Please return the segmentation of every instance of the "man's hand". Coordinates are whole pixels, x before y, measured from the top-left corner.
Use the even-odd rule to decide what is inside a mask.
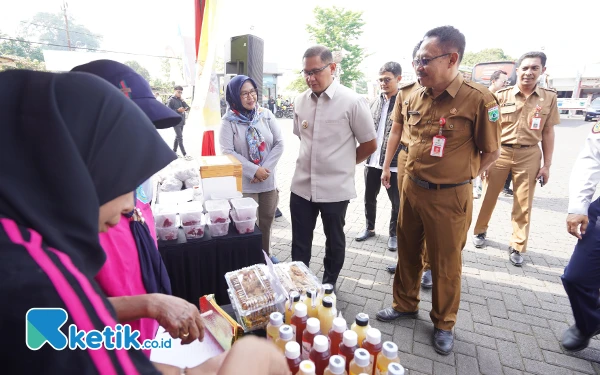
[[[382,173],[381,178],[382,185],[387,189],[389,189],[391,186],[390,180],[391,176],[390,168],[389,167],[385,168],[384,166]]]
[[[578,238],[578,239],[582,239],[582,235],[584,235],[586,231],[588,224],[588,216],[579,214],[568,214],[566,221],[568,233]]]
[[[180,298],[168,295],[160,294],[150,294],[151,298],[150,307],[150,317],[155,319],[174,338],[181,338],[182,344],[189,344],[198,338],[201,342],[204,337],[204,326],[199,311],[195,306]]]
[[[180,113],[181,113],[185,112],[185,108],[183,107],[181,107],[176,110]]]
[[[538,180],[542,175],[544,179],[544,185],[548,183],[549,179],[549,167],[545,166],[541,168],[540,169],[536,177],[536,180]]]
[[[480,171],[480,175],[479,175],[482,181],[486,179],[488,176],[488,169],[487,169]]]
[[[267,169],[263,167],[259,167],[255,174],[255,179],[256,177],[259,181],[263,181],[265,180],[269,177],[270,173],[271,172]]]

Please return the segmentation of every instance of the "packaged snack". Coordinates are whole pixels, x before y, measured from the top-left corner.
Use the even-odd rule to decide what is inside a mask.
[[[311,288],[321,289],[321,285],[315,275],[309,270],[303,262],[289,262],[276,264],[274,266],[276,274],[281,284],[287,293],[295,291],[301,294],[306,294],[306,291]]]

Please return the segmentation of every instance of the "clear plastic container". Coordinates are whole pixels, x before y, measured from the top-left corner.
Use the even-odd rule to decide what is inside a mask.
[[[235,313],[240,323],[246,332],[264,328],[269,322],[271,312],[278,312],[283,313],[286,298],[282,288],[278,281],[274,278],[270,277],[266,265],[259,264],[248,267],[239,270],[226,273],[225,278],[230,291],[230,299]]]
[[[187,226],[185,225],[184,224],[183,229],[185,233],[186,239],[199,239],[204,237],[205,229],[205,225],[206,225],[204,216],[201,216],[201,218],[200,222],[194,225]]]
[[[258,204],[253,198],[239,198],[235,199],[231,199],[231,204],[233,208],[236,212],[238,217],[242,220],[256,219]]]
[[[225,221],[229,221],[229,212],[231,208],[230,203],[226,200],[208,200],[204,202],[205,208],[210,219],[210,223],[224,223]]]
[[[156,228],[167,228],[176,227],[177,219],[177,208],[172,206],[162,206],[158,205],[154,211],[154,216]]]
[[[183,226],[190,226],[199,224],[202,222],[204,214],[203,213],[203,208],[201,202],[189,202],[179,206],[179,213],[182,225]]]
[[[215,223],[211,222],[209,215],[207,214],[206,218],[206,222],[208,226],[209,231],[211,235],[211,237],[216,237],[228,235],[229,227],[231,221],[228,219],[224,222]]]
[[[162,228],[158,227],[157,226],[156,231],[158,239],[164,241],[168,241],[177,240],[179,228],[175,226],[171,226],[173,227]]]
[[[243,196],[242,192],[236,191],[227,191],[223,192],[214,192],[212,193],[210,198],[214,200],[228,200],[242,198]]]
[[[238,233],[243,234],[253,233],[255,228],[256,218],[245,220],[240,220],[234,210],[232,210],[231,213],[231,217],[238,232]]]
[[[287,292],[295,291],[302,295],[307,293],[305,292],[311,288],[320,289],[321,285],[319,281],[309,268],[302,262],[297,261],[295,262],[279,263],[274,266],[277,276],[282,285]]]

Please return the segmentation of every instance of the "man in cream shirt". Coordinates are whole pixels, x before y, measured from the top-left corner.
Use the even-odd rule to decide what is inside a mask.
[[[336,67],[330,50],[323,46],[315,46],[308,49],[303,56],[303,74],[310,89],[296,97],[294,109],[294,132],[300,139],[299,154],[291,186],[290,209],[292,220],[292,260],[304,262],[308,266],[311,259],[312,241],[317,218],[320,212],[326,238],[323,282],[335,285],[345,259],[345,236],[344,229],[346,212],[349,200],[356,197],[354,176],[356,164],[360,163],[377,150],[376,136],[367,102],[352,90],[342,85],[333,77]]]

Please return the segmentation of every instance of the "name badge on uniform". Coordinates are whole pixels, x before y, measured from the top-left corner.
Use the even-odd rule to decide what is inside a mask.
[[[436,157],[443,157],[445,148],[446,138],[442,134],[442,130],[446,122],[445,118],[441,117],[439,121],[440,125],[438,135],[434,136],[432,140],[432,145],[430,155]]]
[[[540,130],[541,126],[541,117],[539,117],[539,114],[536,114],[536,116],[532,118],[531,123],[530,129],[533,130]]]

